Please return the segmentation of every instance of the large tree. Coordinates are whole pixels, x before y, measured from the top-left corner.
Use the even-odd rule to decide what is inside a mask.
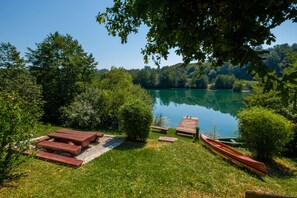
[[[0,43],[0,91],[10,95],[11,94],[15,94],[19,97],[24,100],[28,107],[31,107],[27,109],[39,119],[42,114],[42,107],[43,103],[41,86],[37,85],[36,80],[29,72],[26,68],[25,61],[20,55],[20,52],[17,51],[16,47],[9,43]]]
[[[192,61],[203,61],[209,59],[218,65],[220,65],[224,62],[230,61],[233,65],[243,65],[249,63],[247,68],[250,72],[255,71],[262,76],[266,74],[266,69],[262,63],[261,55],[264,51],[260,49],[256,50],[258,46],[265,43],[268,44],[275,40],[275,36],[271,33],[271,29],[290,19],[297,22],[297,7],[296,0],[256,0],[252,1],[240,0],[236,1],[216,0],[209,1],[201,0],[178,0],[174,1],[168,0],[114,0],[114,4],[112,8],[107,8],[105,13],[99,13],[97,17],[98,22],[105,25],[109,33],[114,36],[118,35],[121,39],[122,43],[126,43],[128,35],[132,33],[136,33],[142,24],[150,28],[147,34],[147,43],[145,47],[142,51],[146,62],[151,55],[154,60],[158,61],[160,57],[166,58],[171,48],[175,48],[177,54],[182,56],[185,63]]]
[[[36,44],[36,50],[28,49],[27,57],[30,64],[30,71],[36,78],[38,83],[42,84],[43,90],[43,95],[46,102],[44,107],[45,113],[44,120],[57,123],[60,115],[59,109],[63,106],[71,103],[74,97],[82,91],[82,86],[87,83],[91,82],[95,74],[96,63],[92,55],[85,52],[80,44],[69,35],[62,35],[57,32],[52,34],[51,34],[42,42]]]

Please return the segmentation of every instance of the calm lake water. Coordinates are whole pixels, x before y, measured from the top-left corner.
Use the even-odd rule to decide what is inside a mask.
[[[243,106],[243,99],[251,93],[234,92],[230,90],[205,90],[183,89],[166,89],[164,90],[149,90],[149,93],[152,97],[154,101],[154,108],[153,113],[155,117],[161,115],[167,118],[168,122],[168,127],[173,128],[177,127],[183,116],[187,116],[198,117],[199,120],[198,125],[201,133],[216,132],[221,137],[225,137],[236,136],[237,132],[237,125],[236,114]]]

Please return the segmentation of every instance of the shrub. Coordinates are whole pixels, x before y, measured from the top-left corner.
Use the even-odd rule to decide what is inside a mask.
[[[248,149],[254,153],[258,158],[269,159],[276,155],[280,154],[284,147],[293,137],[293,126],[286,118],[267,109],[258,107],[252,107],[252,108],[244,110],[238,113],[239,123],[239,132],[240,136]]]
[[[127,139],[132,141],[145,142],[148,137],[150,129],[150,126],[152,122],[153,118],[150,106],[146,104],[140,100],[134,100],[128,102],[121,107],[119,112],[120,128],[122,131],[126,132],[127,136]]]
[[[111,125],[112,119],[110,114],[111,108],[111,98],[110,100],[111,93],[110,91],[102,90],[97,89],[93,87],[89,87],[86,91],[79,95],[75,97],[74,101],[70,105],[66,107],[62,107],[61,110],[63,125],[69,127],[85,129],[92,129],[105,128]]]
[[[21,152],[27,149],[30,132],[36,124],[38,119],[29,109],[30,108],[25,101],[16,95],[0,93],[0,151],[0,184],[7,180],[12,178],[17,175],[12,173],[12,170],[22,162],[20,159]]]

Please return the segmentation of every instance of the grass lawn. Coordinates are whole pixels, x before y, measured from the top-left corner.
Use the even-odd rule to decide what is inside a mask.
[[[262,192],[294,196],[297,196],[297,159],[277,159],[278,165],[272,164],[268,165],[268,175],[262,179],[245,170],[232,165],[227,161],[209,151],[199,143],[193,143],[191,139],[178,136],[178,141],[172,143],[158,142],[158,137],[165,135],[156,133],[151,133],[147,144],[126,142],[92,161],[78,168],[74,168],[40,160],[29,156],[29,159],[18,168],[18,171],[25,173],[20,179],[7,183],[0,188],[0,197],[82,197],[195,197],[244,197],[245,190],[252,190]],[[173,130],[169,130],[168,136],[176,137]],[[48,127],[48,133],[52,129]],[[43,134],[47,132],[41,132],[38,134]]]

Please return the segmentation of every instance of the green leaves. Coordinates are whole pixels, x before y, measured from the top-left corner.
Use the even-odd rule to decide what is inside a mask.
[[[267,69],[262,63],[262,59],[261,55],[267,51],[261,49],[257,49],[258,45],[268,44],[275,40],[275,36],[271,33],[271,29],[279,25],[283,22],[289,19],[296,21],[297,3],[293,0],[280,2],[276,0],[236,1],[186,1],[181,0],[173,1],[143,0],[125,0],[127,1],[114,0],[114,4],[112,8],[107,8],[105,13],[99,13],[97,20],[100,24],[104,23],[107,30],[111,35],[118,36],[122,39],[122,43],[126,43],[128,35],[137,31],[141,24],[145,25],[150,28],[147,37],[147,43],[142,52],[146,64],[150,58],[159,66],[161,58],[167,59],[169,49],[175,48],[177,54],[182,56],[185,65],[192,61],[203,61],[208,60],[217,65],[230,61],[234,65],[242,65],[249,64],[247,69],[251,73],[257,73],[260,77],[264,77],[267,73]]]
[[[6,94],[0,92],[0,150],[0,184],[7,180],[12,178],[14,175],[12,171],[17,166],[22,162],[19,158],[21,154],[21,152],[28,148],[28,141],[33,130],[36,125],[39,118],[36,114],[32,114],[31,107],[27,105],[26,101],[25,101],[15,94]]]
[[[279,155],[281,151],[283,151],[286,144],[293,139],[293,127],[292,123],[284,117],[270,110],[262,108],[256,107],[252,107],[252,108],[244,110],[238,113],[239,123],[239,133],[247,148],[251,150],[257,157],[264,158],[270,158],[276,155]]]
[[[90,83],[95,76],[95,69],[97,64],[91,54],[87,54],[79,43],[69,35],[61,35],[57,32],[49,35],[43,42],[36,44],[36,50],[30,49],[26,55],[30,64],[30,71],[32,75],[36,77],[38,83],[42,85],[43,91],[43,96],[46,102],[44,107],[45,113],[44,120],[51,122],[58,123],[58,119],[60,115],[59,108],[72,102],[74,97],[82,91],[82,84]]]

